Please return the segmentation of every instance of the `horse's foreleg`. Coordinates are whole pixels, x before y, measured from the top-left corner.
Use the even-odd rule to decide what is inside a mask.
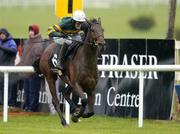
[[[84,118],[88,118],[94,115],[94,105],[95,95],[95,91],[91,92],[93,93],[88,94],[88,111],[84,113],[83,113],[82,117]]]
[[[61,112],[58,98],[56,92],[55,84],[55,80],[54,80],[51,78],[47,78],[47,80],[49,87],[52,97],[52,102],[61,120],[61,124],[64,126],[68,126],[67,122],[66,121],[63,116],[62,112]]]

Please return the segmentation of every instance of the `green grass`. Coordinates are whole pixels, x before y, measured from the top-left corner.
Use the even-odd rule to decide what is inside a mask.
[[[110,8],[104,9],[85,9],[85,11],[88,17],[101,17],[104,29],[105,29],[105,37],[108,38],[165,38],[166,36],[167,27],[168,11],[168,7],[164,5],[165,6],[155,6],[151,7],[147,6],[139,6],[135,7],[127,6],[118,6]],[[43,6],[23,7],[17,6],[19,7],[1,7],[0,10],[0,27],[7,27],[14,37],[27,37],[27,28],[29,24],[36,23],[40,25],[43,36],[46,37],[47,28],[57,22],[58,22],[58,18],[54,15],[54,7],[52,6]],[[131,28],[128,21],[139,16],[140,15],[150,15],[154,17],[155,19],[155,27],[154,27],[149,31],[143,32],[137,31]],[[176,23],[175,27],[180,29],[180,5],[177,6],[176,17]]]
[[[95,116],[91,118],[87,119],[82,119],[81,122],[77,123],[71,123],[69,128],[63,128],[59,123],[58,117],[57,116],[47,115],[36,115],[32,116],[26,116],[10,117],[8,122],[6,123],[0,122],[0,134],[179,134],[180,130],[180,122],[170,121],[149,120],[145,120],[143,128],[138,128],[137,123],[137,119],[119,118],[104,116]]]

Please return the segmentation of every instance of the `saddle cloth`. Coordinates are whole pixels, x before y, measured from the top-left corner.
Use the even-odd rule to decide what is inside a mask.
[[[73,58],[75,55],[77,51],[77,49],[82,45],[78,42],[73,42],[72,44],[68,45],[68,48],[65,54],[65,61],[66,63],[67,59],[73,59]],[[49,62],[50,62],[51,69],[52,68],[56,67],[57,63],[57,58],[58,60],[60,53],[59,55],[60,49],[62,47],[60,47],[56,46],[60,44],[57,44],[53,51],[52,52],[51,57]],[[59,49],[58,51],[56,50]],[[66,43],[65,45],[67,45]]]

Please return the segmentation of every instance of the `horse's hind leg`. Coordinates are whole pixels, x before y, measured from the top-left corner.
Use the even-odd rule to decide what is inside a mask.
[[[65,89],[66,90],[62,91],[63,94],[65,98],[70,105],[71,111],[74,112],[77,107],[75,103],[70,99],[70,94],[72,91],[72,87],[68,85]]]
[[[68,126],[68,125],[62,114],[61,110],[60,109],[59,101],[57,97],[55,86],[55,79],[54,81],[53,77],[47,77],[46,79],[48,83],[49,87],[52,97],[52,102],[61,120],[61,124],[64,126]]]

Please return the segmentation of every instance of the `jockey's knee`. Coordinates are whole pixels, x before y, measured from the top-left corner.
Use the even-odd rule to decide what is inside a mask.
[[[82,36],[79,34],[76,35],[72,37],[73,40],[82,41]]]
[[[61,45],[64,44],[64,39],[59,37],[53,37],[53,41],[57,44]]]

